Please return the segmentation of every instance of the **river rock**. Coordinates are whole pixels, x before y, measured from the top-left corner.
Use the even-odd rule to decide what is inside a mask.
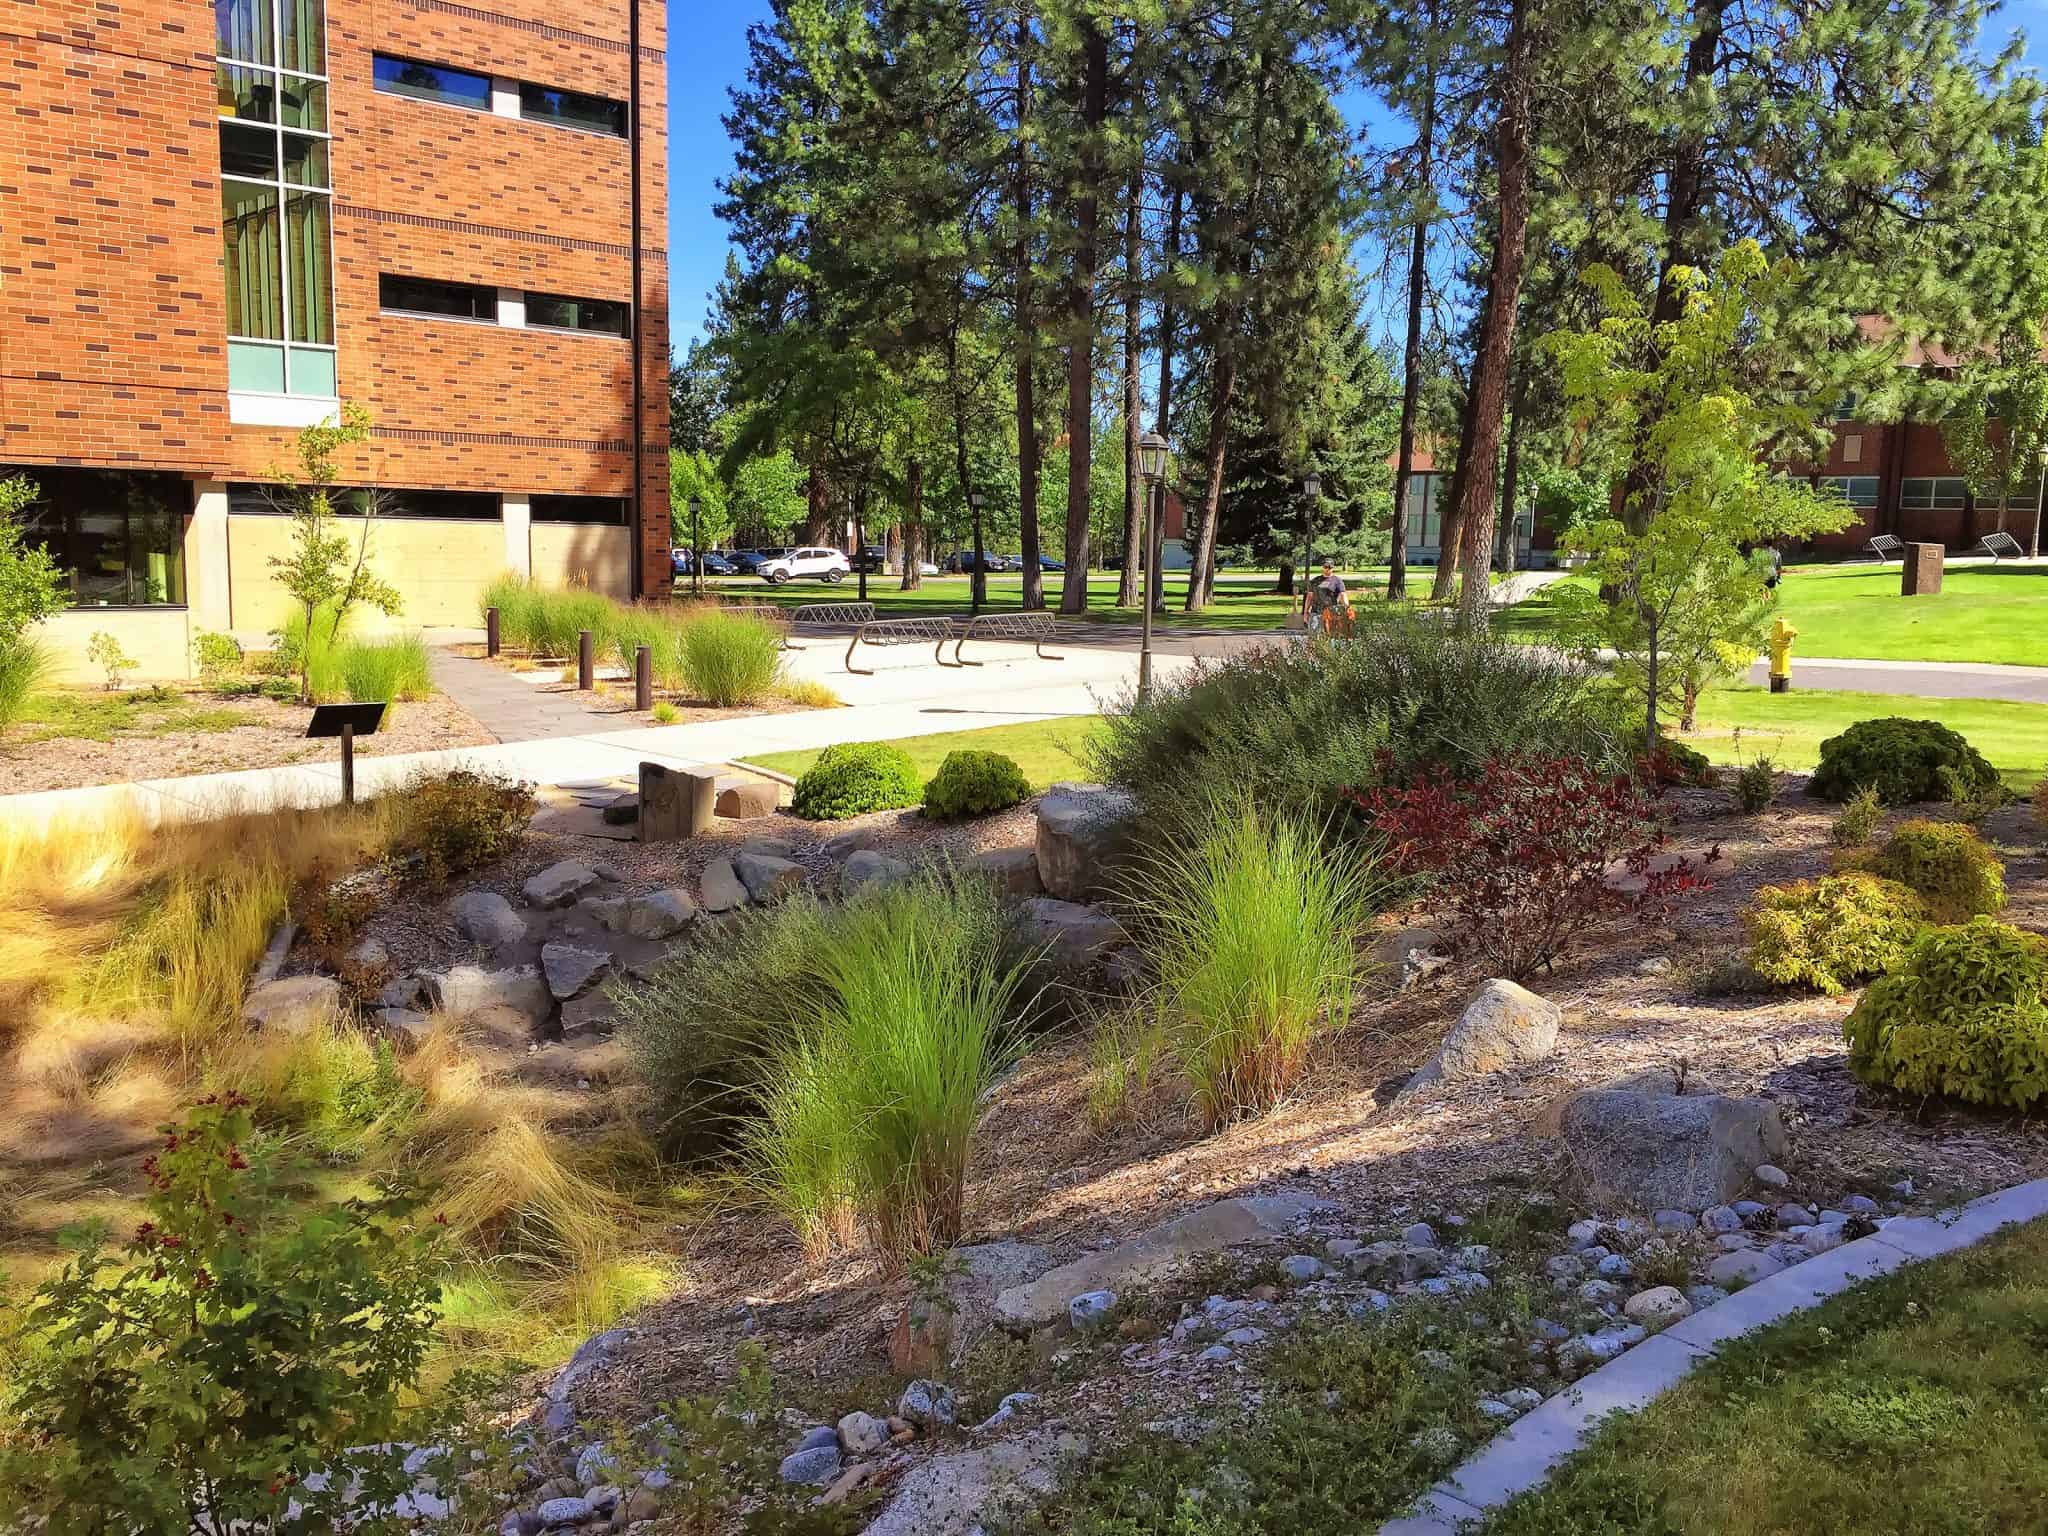
[[[573,860],[563,860],[528,879],[521,888],[529,905],[544,909],[552,909],[570,905],[599,882],[599,874],[587,865]]]
[[[508,948],[521,942],[526,937],[527,923],[501,894],[477,887],[459,894],[450,902],[450,913],[458,932],[466,939],[494,951]]]
[[[793,894],[803,886],[804,868],[789,858],[743,850],[732,859],[732,867],[750,899],[759,904],[768,904]]]
[[[541,950],[541,968],[552,994],[558,1001],[577,997],[610,970],[613,958],[609,951],[585,948],[561,942],[549,942]]]
[[[1513,982],[1497,978],[1486,981],[1468,1003],[1430,1061],[1409,1082],[1404,1093],[1442,1081],[1455,1082],[1537,1062],[1553,1053],[1562,1016],[1560,1007]]]
[[[1623,1311],[1630,1321],[1648,1326],[1660,1326],[1681,1320],[1693,1313],[1693,1305],[1680,1290],[1670,1286],[1658,1286],[1638,1292],[1625,1301]]]
[[[885,888],[903,883],[912,876],[911,866],[905,861],[870,850],[863,850],[852,853],[841,868],[839,878],[841,895],[850,897],[870,888]]]
[[[242,1023],[252,1028],[296,1034],[335,1014],[341,1004],[341,989],[338,981],[330,977],[314,975],[299,975],[266,982],[251,989],[243,1000]]]
[[[553,1011],[554,999],[545,981],[532,965],[496,971],[463,963],[443,972],[423,972],[421,980],[434,1009],[458,1018],[491,1007],[508,1008],[524,1016],[532,1024],[544,1022]]]
[[[700,876],[699,888],[702,907],[707,912],[720,913],[746,905],[749,899],[747,887],[742,883],[732,859],[718,856],[707,863]]]

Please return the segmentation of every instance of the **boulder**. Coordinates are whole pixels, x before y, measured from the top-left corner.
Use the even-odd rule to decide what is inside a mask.
[[[1064,901],[1079,902],[1103,891],[1127,855],[1140,813],[1138,803],[1128,792],[1095,784],[1056,783],[1037,806],[1036,859],[1039,878],[1047,892]]]
[[[697,906],[687,892],[679,888],[664,888],[645,895],[617,898],[604,898],[586,901],[583,905],[592,918],[609,931],[652,940],[662,940],[675,936],[697,916]]]
[[[893,858],[871,850],[861,850],[848,857],[839,873],[841,895],[851,896],[871,887],[883,888],[900,884],[912,877],[911,866],[904,860]]]
[[[827,1445],[792,1453],[780,1463],[779,1475],[783,1483],[793,1485],[821,1485],[831,1482],[840,1472],[842,1461],[841,1453],[837,1445]]]
[[[343,962],[354,971],[364,974],[387,970],[391,963],[391,956],[387,945],[381,939],[367,935],[348,950]]]
[[[732,867],[750,899],[758,904],[768,904],[793,894],[802,888],[804,877],[804,868],[790,859],[744,850],[733,858]]]
[[[883,1422],[864,1412],[855,1411],[843,1416],[832,1433],[848,1455],[861,1455],[879,1450],[888,1443],[889,1431]]]
[[[770,781],[747,778],[721,778],[717,784],[714,802],[714,815],[731,819],[750,820],[771,816],[777,808],[780,797],[780,786]]]
[[[964,867],[969,873],[990,880],[1003,897],[1026,898],[1040,895],[1044,888],[1040,879],[1037,850],[1031,847],[1013,847],[988,850],[966,859]]]
[[[1624,1315],[1632,1322],[1648,1326],[1662,1326],[1679,1321],[1691,1315],[1694,1308],[1683,1292],[1672,1286],[1658,1286],[1638,1292],[1629,1297],[1623,1308]]]
[[[502,1008],[515,1011],[536,1025],[546,1021],[553,1011],[554,999],[546,982],[532,965],[496,971],[462,963],[442,972],[425,972],[421,979],[430,1002],[436,1010],[459,1018],[486,1008]]]
[[[586,864],[565,859],[525,881],[522,890],[528,904],[536,908],[551,909],[570,905],[599,882],[600,875]]]
[[[1727,1203],[1748,1185],[1757,1167],[1785,1151],[1785,1134],[1777,1105],[1766,1100],[1709,1094],[1679,1096],[1599,1088],[1579,1092],[1563,1102],[1556,1129],[1596,1202],[1628,1205],[1645,1210],[1703,1211]]]
[[[910,1382],[899,1399],[897,1411],[899,1417],[927,1432],[952,1425],[957,1421],[956,1396],[950,1387],[928,1379],[920,1379]]]
[[[1086,1454],[1087,1442],[1069,1432],[1048,1428],[974,1450],[943,1454],[919,1461],[897,1482],[893,1498],[866,1529],[865,1536],[964,1536],[1000,1525],[1005,1519],[1024,1516],[1059,1486],[1063,1467]]]
[[[712,859],[705,867],[699,879],[700,902],[704,910],[711,913],[721,913],[746,905],[749,893],[737,874],[732,858],[719,857]]]
[[[408,1051],[417,1047],[431,1027],[428,1015],[410,1008],[400,1007],[381,1007],[372,1013],[372,1021],[402,1049]]]
[[[541,968],[551,993],[557,1000],[569,1000],[584,992],[611,969],[613,957],[608,950],[591,949],[560,942],[552,942],[542,945]]]
[[[1042,952],[1054,964],[1069,970],[1091,970],[1103,964],[1111,953],[1129,942],[1121,925],[1112,917],[1096,908],[1050,897],[1035,897],[1022,902],[1015,922],[1020,939],[1028,948]]]
[[[249,991],[243,1002],[242,1022],[251,1028],[297,1033],[338,1012],[342,1002],[340,983],[332,977],[314,975],[300,975],[264,982]]]
[[[466,939],[494,951],[517,945],[526,937],[527,925],[504,897],[493,891],[477,888],[462,892],[450,902],[450,912],[458,932]]]
[[[1486,981],[1468,1003],[1429,1062],[1410,1081],[1405,1092],[1436,1083],[1466,1080],[1542,1060],[1554,1051],[1563,1011],[1555,1004],[1510,981],[1498,978]]]

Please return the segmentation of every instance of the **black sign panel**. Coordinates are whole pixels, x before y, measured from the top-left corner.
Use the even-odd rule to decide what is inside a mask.
[[[317,704],[306,732],[307,738],[335,738],[341,736],[345,727],[351,727],[354,735],[363,736],[376,733],[387,706],[385,702]]]

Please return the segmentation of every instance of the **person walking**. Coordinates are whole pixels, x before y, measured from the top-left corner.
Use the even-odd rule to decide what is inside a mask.
[[[1332,636],[1348,632],[1350,613],[1349,598],[1343,578],[1335,572],[1332,561],[1324,560],[1321,569],[1321,575],[1309,584],[1303,596],[1302,611],[1308,630],[1320,629],[1325,635]]]

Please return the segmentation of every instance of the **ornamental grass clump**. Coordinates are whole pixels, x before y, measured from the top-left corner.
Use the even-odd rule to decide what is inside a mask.
[[[1911,1094],[2028,1111],[2048,1097],[2048,1007],[2043,1004],[2043,984],[2048,978],[2048,941],[1979,915],[1965,925],[1926,929],[1894,971],[1872,983],[1844,1025],[1852,1070],[1865,1080]]]
[[[1141,863],[1128,883],[1133,925],[1156,980],[1148,1000],[1206,1124],[1215,1127],[1272,1109],[1294,1089],[1317,1041],[1343,1028],[1364,969],[1358,940],[1387,892],[1369,857],[1354,848],[1329,849],[1320,822],[1302,813],[1270,813],[1239,796],[1168,836],[1161,853]]]
[[[1741,918],[1751,945],[1749,964],[1756,973],[1771,982],[1836,993],[1896,966],[1925,922],[1925,907],[1913,890],[1897,882],[1860,872],[1761,888]]]
[[[727,613],[714,608],[702,608],[680,619],[679,666],[683,686],[694,698],[721,708],[759,703],[772,694],[780,677],[782,634],[777,626],[755,616]]]

